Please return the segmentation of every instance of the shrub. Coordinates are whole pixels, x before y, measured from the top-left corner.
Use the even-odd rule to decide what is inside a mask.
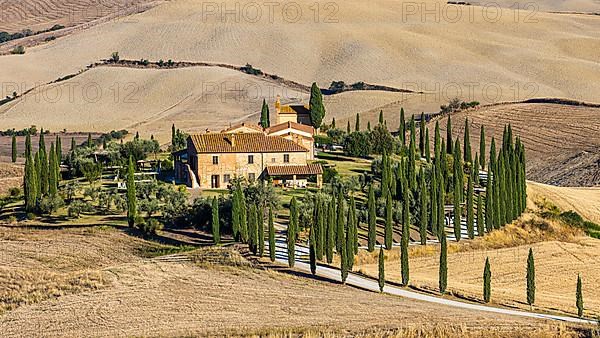
[[[17,222],[17,220],[15,216],[12,215],[7,218],[7,222],[10,224],[13,224]]]
[[[26,218],[29,220],[33,220],[37,217],[36,216],[34,213],[30,212],[29,211],[26,215]]]
[[[11,52],[11,54],[16,54],[20,55],[25,54],[25,47],[23,46],[16,46]]]
[[[119,52],[113,52],[111,55],[110,61],[113,62],[118,63],[120,59]]]
[[[20,188],[16,187],[14,187],[9,189],[9,195],[12,197],[17,197],[21,195],[21,191]]]
[[[46,196],[41,199],[39,203],[39,209],[41,214],[46,214],[50,215],[55,212],[60,208],[64,206],[64,200],[61,198],[57,196]]]

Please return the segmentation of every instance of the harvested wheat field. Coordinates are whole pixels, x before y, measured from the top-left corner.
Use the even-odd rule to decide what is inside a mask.
[[[23,167],[17,165],[6,163],[0,162],[0,197],[8,192],[10,188],[21,187],[23,180]]]
[[[591,186],[600,185],[600,108],[560,104],[534,103],[516,103],[488,106],[452,114],[452,129],[454,137],[463,137],[465,118],[469,117],[472,148],[473,152],[479,152],[479,132],[481,125],[485,125],[488,156],[491,138],[495,136],[497,149],[501,140],[503,129],[507,124],[511,123],[514,136],[520,136],[526,147],[527,165],[527,178],[532,181],[561,186]],[[446,118],[440,120],[440,130],[445,136]],[[430,122],[429,125],[431,138],[435,122]]]
[[[448,254],[448,291],[455,295],[478,300],[482,300],[483,270],[486,257],[489,257],[492,271],[492,303],[499,305],[529,309],[526,300],[526,265],[529,247],[533,248],[535,258],[536,280],[536,308],[543,311],[560,312],[576,316],[575,297],[577,274],[581,274],[583,281],[585,315],[595,319],[600,313],[600,293],[596,286],[600,281],[600,273],[595,269],[589,268],[600,263],[600,258],[597,253],[600,248],[600,240],[584,237],[569,242],[549,241],[507,248],[461,251]],[[424,256],[410,257],[410,282],[413,286],[436,291],[438,287],[439,248]],[[386,263],[386,279],[401,283],[401,278],[399,257],[394,253]],[[355,266],[355,269],[376,277],[379,266],[375,263]],[[451,252],[458,249],[451,247]]]
[[[562,210],[565,211],[572,210],[595,223],[600,223],[600,187],[559,187],[533,182],[528,182],[527,191],[528,197],[533,200],[541,198],[546,198]]]
[[[515,22],[511,9],[495,21],[487,20],[482,7],[456,6],[446,9],[444,2],[428,1],[410,15],[404,12],[405,2],[351,0],[336,4],[338,8],[327,7],[325,0],[316,2],[321,9],[315,23],[314,1],[297,1],[302,13],[292,17],[277,6],[272,17],[268,16],[268,8],[259,4],[263,14],[256,17],[252,7],[244,12],[250,2],[225,1],[214,10],[203,9],[204,3],[191,0],[173,0],[122,20],[101,24],[38,47],[28,48],[26,55],[2,55],[2,81],[18,84],[18,94],[38,83],[46,83],[66,75],[76,73],[91,63],[110,56],[112,52],[119,51],[122,58],[135,59],[218,62],[239,65],[248,63],[269,73],[308,85],[314,81],[325,87],[332,81],[340,80],[350,83],[360,81],[434,93],[429,102],[440,104],[455,96],[487,103],[541,96],[560,97],[594,101],[600,89],[600,67],[596,51],[600,46],[600,17],[587,15],[536,13],[534,23]],[[456,22],[422,18],[424,6],[433,7],[437,5],[444,10],[472,10],[473,19],[466,13]],[[239,8],[237,17],[223,18],[218,10],[235,9],[237,3]],[[501,93],[492,95],[498,88]]]
[[[487,330],[505,336],[536,332],[557,333],[555,323],[500,316],[489,316],[473,312],[442,307],[386,296],[298,276],[258,268],[231,249],[203,249],[189,253],[190,260],[162,258],[148,258],[158,251],[155,244],[131,237],[111,228],[53,229],[23,229],[6,227],[0,229],[2,253],[0,275],[3,313],[0,317],[0,328],[5,336],[36,336],[42,327],[46,337],[65,336],[179,336],[229,332],[236,334],[284,330],[308,330],[319,328],[348,333],[368,329],[418,328],[423,329],[440,327],[446,332],[463,332],[467,330]]]

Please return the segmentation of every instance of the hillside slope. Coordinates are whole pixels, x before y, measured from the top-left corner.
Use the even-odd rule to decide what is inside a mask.
[[[465,117],[471,122],[470,133],[473,153],[479,152],[479,132],[481,125],[485,126],[486,132],[487,156],[492,136],[498,142],[502,135],[504,126],[511,123],[514,135],[520,136],[526,147],[527,165],[527,178],[533,181],[562,186],[589,186],[600,185],[600,108],[557,104],[535,103],[517,103],[488,106],[452,114],[453,137],[463,137]],[[446,117],[440,120],[440,130],[445,136],[446,124]],[[432,132],[435,122],[429,122],[429,127]]]
[[[534,96],[552,96],[594,101],[600,91],[600,65],[596,50],[600,49],[600,18],[596,16],[535,13],[535,22],[524,22],[521,16],[516,23],[514,13],[505,8],[497,21],[487,20],[481,7],[458,6],[459,11],[473,10],[472,20],[465,12],[457,22],[425,16],[418,8],[414,14],[406,12],[406,2],[349,0],[330,8],[325,0],[317,2],[320,9],[318,16],[309,8],[315,1],[302,0],[296,3],[302,12],[292,22],[289,14],[276,7],[271,19],[265,7],[257,18],[242,11],[251,2],[225,1],[219,8],[208,11],[201,2],[189,0],[174,0],[123,20],[106,23],[29,50],[25,55],[2,56],[3,81],[18,84],[18,94],[38,83],[46,83],[65,75],[75,73],[89,64],[119,51],[124,58],[135,59],[220,62],[239,65],[249,63],[270,73],[305,84],[317,81],[324,87],[336,79],[351,83],[359,81],[437,93],[426,99],[437,106],[455,95],[485,103],[521,99]],[[220,9],[235,9],[237,4],[240,9],[237,16],[220,15]],[[446,2],[428,0],[419,8],[440,6]]]

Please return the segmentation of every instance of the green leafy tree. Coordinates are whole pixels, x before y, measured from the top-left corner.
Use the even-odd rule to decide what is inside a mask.
[[[379,270],[379,276],[378,281],[380,292],[384,292],[383,291],[385,284],[385,275],[384,256],[384,252],[383,247],[380,247],[379,254],[378,264]]]
[[[486,258],[486,259],[483,276],[483,295],[484,301],[485,303],[489,303],[491,299],[491,270],[489,260],[489,258]]]
[[[368,207],[368,251],[370,252],[374,251],[376,240],[376,215],[375,196],[374,191],[372,183],[369,188]]]
[[[14,135],[12,135],[12,161],[14,164],[17,160],[17,149],[16,136]]]
[[[128,165],[126,185],[127,185],[127,215],[128,223],[129,227],[134,227],[135,221],[137,214],[137,203],[136,190],[134,176],[134,167],[133,160],[130,156]]]
[[[447,245],[445,233],[441,231],[440,242],[440,251],[439,274],[439,290],[441,294],[445,293],[447,285]]]
[[[276,251],[275,232],[273,214],[272,210],[273,209],[269,208],[269,225],[268,223],[269,229],[269,252],[271,261],[274,262],[276,257]]]
[[[528,256],[527,265],[527,277],[526,275],[527,283],[527,302],[531,307],[535,302],[535,293],[536,289],[535,282],[535,268],[534,257],[532,249],[530,248]]]
[[[310,114],[312,125],[317,129],[319,129],[326,114],[325,108],[323,104],[323,100],[322,93],[320,89],[316,83],[313,83],[311,89],[310,102],[309,100],[310,108]]]
[[[213,197],[212,204],[212,223],[211,221],[212,228],[213,243],[217,245],[220,244],[220,229],[219,208],[219,204],[217,198],[218,197]]]
[[[260,123],[263,128],[267,128],[270,127],[270,117],[269,108],[265,100],[263,99],[262,107],[261,112],[261,118]]]
[[[581,275],[578,275],[577,281],[576,294],[576,305],[578,313],[578,317],[582,317],[583,316],[584,306],[583,301],[582,286],[582,282]]]

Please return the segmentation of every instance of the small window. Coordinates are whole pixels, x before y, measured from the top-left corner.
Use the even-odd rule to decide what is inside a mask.
[[[219,157],[217,156],[213,156],[212,159],[213,165],[218,165],[219,163]]]
[[[276,158],[274,156],[272,159],[271,157],[271,162],[274,163],[276,162]]]
[[[255,174],[253,173],[249,173],[248,176],[249,181],[254,181],[255,179]]]
[[[226,183],[228,183],[230,180],[230,174],[224,174],[223,178],[223,182]]]
[[[285,163],[289,163],[289,154],[284,154],[283,162]]]
[[[248,155],[248,164],[253,164],[254,162],[254,156],[252,155]]]

